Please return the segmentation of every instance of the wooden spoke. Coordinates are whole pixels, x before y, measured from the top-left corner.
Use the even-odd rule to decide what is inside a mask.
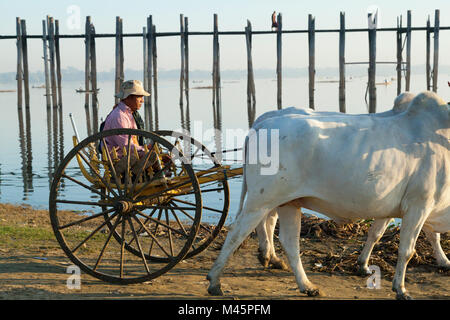
[[[76,204],[81,205],[101,206],[113,206],[113,204],[104,203],[96,202],[83,201],[71,200],[64,200],[60,199],[62,200],[55,200],[56,203]]]
[[[151,254],[155,240],[153,236],[154,233],[155,235],[156,234],[158,229],[160,225],[161,224],[156,224],[154,228],[154,230],[153,234],[150,233],[149,232],[149,236],[151,234],[152,240],[152,241],[149,248],[149,254],[151,257]],[[158,217],[157,220],[159,221],[161,218],[162,212],[161,208],[158,213]]]
[[[185,234],[187,237],[187,233],[184,227],[172,207],[170,207],[169,210],[170,210],[172,214],[175,218],[178,224]],[[195,251],[196,247],[193,242],[191,246]]]
[[[150,222],[150,217],[152,217],[154,213],[155,213],[157,209],[155,207],[149,216],[146,215],[146,219],[143,224],[144,224],[144,225],[148,223],[149,220]],[[142,232],[143,228],[141,226],[137,232],[138,235]],[[135,239],[134,237],[128,242],[129,245],[133,244],[132,243]]]
[[[111,212],[115,210],[115,208],[111,208],[111,209],[106,210],[97,214],[92,215],[76,221],[72,222],[62,226],[59,226],[60,231],[61,230],[72,226],[78,224],[97,218],[101,216],[103,217],[106,214]]]
[[[96,270],[99,264],[108,245],[113,234],[119,223],[123,219],[119,219],[122,217],[118,216],[116,220],[108,235],[108,236],[96,262],[93,269]]]
[[[122,219],[121,232],[121,243],[120,262],[120,269],[119,274],[120,272],[120,278],[123,278],[124,264],[124,257],[125,239],[125,230],[126,228],[125,219]]]
[[[84,162],[88,165],[95,174],[101,181],[105,187],[106,188],[115,196],[118,197],[117,193],[111,187],[100,175],[94,167],[93,167],[89,161],[82,153],[78,152],[77,154],[82,158]]]
[[[171,205],[173,209],[175,209],[180,211],[190,219],[194,221],[194,217],[193,217],[182,209],[180,209],[177,205],[173,203],[169,203],[169,205]],[[205,227],[201,224],[200,223],[200,228],[202,228],[210,233],[211,233],[211,231]]]
[[[105,149],[107,156],[107,160],[109,165],[111,169],[110,170],[112,174],[113,178],[115,182],[120,195],[124,194],[123,193],[122,189],[120,187],[120,182],[117,176],[117,174],[113,163],[111,157],[110,153],[107,146],[106,142],[104,138],[102,138],[103,145],[105,148]]]
[[[195,207],[196,205],[197,204],[186,201],[174,198],[170,199],[173,201],[179,202],[185,204],[191,205]],[[223,211],[216,209],[210,207],[202,206],[203,209],[209,210],[214,212],[223,213]],[[186,208],[181,208],[184,210],[186,210]],[[189,209],[192,210],[196,208],[194,208]]]
[[[168,231],[169,241],[170,250],[172,257],[174,254],[173,249],[173,245],[171,229],[169,219],[168,214],[168,210],[166,209],[164,209],[166,220],[167,225],[166,227]]]
[[[136,219],[138,222],[144,229],[147,233],[152,239],[152,246],[153,244],[153,240],[160,248],[169,258],[172,257],[164,248],[159,242],[156,238],[146,226],[142,224],[142,222],[138,219]],[[151,255],[151,248],[150,251],[149,255]]]
[[[176,233],[183,236],[187,236],[187,232],[183,233],[176,229],[172,227],[167,223],[167,224],[164,223],[159,220],[153,218],[145,214],[138,210],[136,210],[136,213],[144,217],[146,217],[146,222],[149,221],[151,221],[168,229],[169,230],[171,230]],[[163,209],[166,210],[168,209]],[[166,217],[167,219],[167,214]],[[155,232],[156,234],[156,231]]]
[[[149,185],[158,179],[163,178],[166,172],[165,171],[170,168],[166,168],[166,167],[154,174],[154,176],[142,186],[141,187],[136,193],[132,194],[132,198],[135,200],[137,196],[143,192]],[[139,199],[138,201],[140,201]]]
[[[195,157],[199,150],[200,152],[201,148],[202,147],[197,146],[197,148],[195,152],[191,155],[191,160],[195,158]]]
[[[150,200],[160,196],[165,193],[167,192],[181,187],[192,183],[189,179],[188,181],[174,185],[168,188],[156,193],[150,195],[144,196],[137,198],[133,198],[133,201],[134,203],[145,200]],[[139,194],[141,191],[138,193]]]
[[[131,137],[132,137],[129,133],[128,137],[127,152],[127,157],[126,159],[127,161],[125,173],[125,186],[124,191],[125,189],[125,194],[128,195],[128,188],[130,180],[130,166],[131,148]]]
[[[212,192],[223,191],[223,188],[216,188],[212,189],[207,189],[205,190],[201,189],[201,192],[202,194],[208,192]],[[189,193],[187,194],[191,194],[193,193]]]
[[[66,175],[67,174],[62,174],[62,177],[66,178],[72,181],[89,190],[101,196],[106,198],[111,199],[107,194],[101,192],[96,189],[85,184],[77,180],[76,179]]]
[[[138,181],[144,171],[150,157],[153,151],[154,145],[153,143],[151,148],[146,155],[145,158],[144,164],[139,168],[139,171],[137,175],[136,176],[130,191],[130,195],[133,195]]]
[[[154,208],[157,209],[168,209],[169,207],[170,206],[156,205],[152,205],[148,206],[142,205],[136,205],[138,206],[134,206],[134,208],[139,210],[146,209]],[[181,209],[188,210],[196,210],[196,208],[190,207],[181,207]]]
[[[184,227],[179,219],[177,215],[171,206],[169,206],[169,210],[170,210],[172,214],[175,218],[178,224],[183,231],[185,236],[187,236],[187,233]]]
[[[72,254],[73,253],[77,250],[85,243],[94,235],[104,226],[109,222],[113,219],[112,218],[116,216],[117,214],[117,212],[115,213],[109,217],[93,231],[76,247],[72,250]]]
[[[135,229],[130,217],[128,216],[126,216],[127,220],[129,224],[133,234],[136,238],[136,240],[139,252],[140,252],[143,263],[147,272],[147,274],[150,274],[150,270],[149,270],[147,262],[143,251],[138,237],[137,236]],[[138,220],[138,223],[142,223],[139,221],[141,220],[135,219]],[[134,215],[133,217],[135,218]]]
[[[186,213],[183,209],[180,209],[180,207],[178,207],[175,203],[171,202],[170,201],[169,205],[172,205],[173,209],[181,211],[184,215],[186,215],[189,219],[194,220],[194,216],[193,218],[190,214]]]

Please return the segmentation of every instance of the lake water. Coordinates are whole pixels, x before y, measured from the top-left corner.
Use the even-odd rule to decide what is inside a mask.
[[[45,89],[30,88],[30,109],[17,109],[17,92],[0,92],[1,109],[0,128],[0,203],[28,204],[36,208],[48,209],[49,189],[53,173],[62,159],[72,148],[73,131],[69,116],[72,112],[81,139],[88,136],[86,112],[84,106],[84,94],[75,93],[83,82],[63,82],[62,95],[63,106],[61,112],[48,111],[46,107]],[[245,134],[248,130],[246,87],[246,80],[222,79],[221,99],[222,109],[222,149],[240,148]],[[211,86],[211,80],[190,83],[190,122],[192,135],[213,151],[218,147],[214,142],[212,95],[211,89],[195,89],[196,86]],[[179,100],[179,80],[158,80],[159,129],[178,130],[182,127]],[[308,107],[308,78],[285,78],[283,82],[283,107],[295,106]],[[325,82],[331,79],[319,78],[316,85],[315,102],[317,111],[338,111],[338,82]],[[276,110],[277,82],[273,79],[256,79],[256,117],[267,111]],[[367,113],[365,98],[367,77],[350,79],[346,85],[347,113]],[[114,82],[100,82],[98,119],[106,117],[114,103]],[[394,79],[390,85],[377,86],[377,113],[391,109],[396,95],[396,83]],[[229,221],[234,217],[239,201],[242,178],[230,179],[231,199]],[[411,92],[419,92],[425,89],[425,77],[413,76],[411,84]],[[440,93],[444,99],[450,100],[446,81],[448,77],[440,76]],[[230,164],[239,165],[240,153],[225,155]],[[15,89],[16,83],[6,84],[2,83],[0,89]],[[385,77],[376,80],[383,83]],[[139,112],[144,115],[143,106]],[[70,193],[70,189],[64,191]]]

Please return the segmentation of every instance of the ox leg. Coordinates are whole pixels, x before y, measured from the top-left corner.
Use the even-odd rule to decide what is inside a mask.
[[[400,231],[400,240],[399,244],[397,265],[392,285],[392,289],[396,294],[396,299],[407,300],[413,299],[407,293],[404,284],[406,269],[408,263],[415,251],[415,244],[424,223],[429,214],[428,210],[415,208],[411,205],[415,209],[409,209],[405,214],[402,220],[402,223]]]
[[[372,274],[368,267],[369,258],[376,243],[380,240],[386,229],[389,224],[393,219],[388,218],[386,219],[380,219],[374,220],[369,230],[366,242],[361,253],[358,258],[357,262],[359,266],[358,274],[363,275],[363,276]]]
[[[278,258],[275,252],[274,241],[274,232],[278,216],[276,209],[270,211],[264,220],[257,226],[256,230],[258,238],[259,244],[259,249],[258,259],[265,269],[270,266],[275,269],[287,270],[288,268],[286,264],[282,259]]]
[[[237,218],[227,236],[219,255],[213,265],[206,278],[210,281],[208,292],[212,295],[223,295],[223,291],[221,289],[220,276],[231,255],[256,227],[265,216],[267,212],[266,210],[252,211],[245,210],[245,208]]]
[[[309,281],[303,268],[299,253],[299,244],[301,225],[301,210],[295,206],[286,205],[278,208],[278,212],[280,220],[280,241],[286,253],[291,268],[294,274],[301,293],[305,293],[309,296],[316,296],[320,294],[318,289],[314,287],[312,283]]]
[[[428,228],[426,224],[425,224],[423,228],[423,230],[425,234],[433,249],[433,255],[436,261],[438,266],[443,268],[450,269],[450,262],[449,260],[442,249],[440,242],[440,234],[434,232]]]
[[[256,228],[256,231],[259,245],[258,252],[259,250],[258,259],[265,269],[269,266],[271,255],[272,246],[272,242],[270,238],[271,234],[270,233],[271,222],[275,216],[277,220],[277,214],[275,210],[271,210],[265,218],[260,222]]]

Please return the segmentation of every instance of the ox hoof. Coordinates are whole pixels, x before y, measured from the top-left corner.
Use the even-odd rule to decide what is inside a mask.
[[[270,260],[269,258],[261,253],[258,254],[258,259],[261,264],[264,268],[268,268]]]
[[[222,290],[220,285],[215,285],[217,286],[209,286],[208,288],[208,292],[210,295],[217,296],[223,296],[224,294]]]
[[[271,260],[272,268],[277,269],[284,270],[288,270],[288,267],[286,263],[282,260],[278,258],[277,259],[273,259]]]
[[[357,275],[365,277],[365,276],[373,274],[372,273],[367,266],[360,266],[357,271]]]
[[[399,300],[413,300],[413,298],[409,295],[406,293],[397,293],[396,295],[396,299]]]
[[[306,289],[306,290],[302,292],[307,294],[307,296],[311,297],[320,296],[321,294],[320,290],[316,288],[312,288],[310,289]]]

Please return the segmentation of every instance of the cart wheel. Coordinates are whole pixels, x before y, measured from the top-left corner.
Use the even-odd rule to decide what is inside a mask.
[[[190,258],[206,249],[217,236],[225,223],[228,213],[230,196],[229,187],[226,174],[222,174],[221,178],[217,178],[212,181],[204,183],[200,183],[200,188],[202,195],[202,220],[195,240],[191,248],[185,258]],[[199,172],[208,169],[221,167],[221,163],[203,144],[186,134],[178,132],[166,130],[155,131],[155,133],[163,137],[173,144],[187,158],[191,158],[191,164],[195,172]],[[193,202],[186,199],[179,199],[173,198],[170,205],[175,208],[182,206],[194,206]],[[198,180],[202,180],[201,176]]]
[[[87,138],[75,146],[63,160],[56,172],[51,186],[49,204],[51,223],[58,242],[70,260],[88,274],[105,281],[122,284],[140,283],[153,279],[168,271],[184,258],[191,248],[200,225],[202,206],[201,193],[198,181],[189,160],[179,152],[173,153],[175,147],[164,138],[150,132],[131,129],[115,129],[101,132]],[[118,156],[121,160],[115,159],[116,154],[104,151],[102,156],[98,150],[99,143],[103,145],[113,136],[128,140],[127,146],[131,146],[131,139],[143,140],[152,146],[149,151],[145,150],[138,155],[131,147],[118,151]],[[177,198],[184,194],[189,195],[191,205],[174,207],[168,203],[168,199]],[[171,159],[160,162],[156,156],[154,150],[159,154],[171,154]],[[171,173],[172,168],[180,168],[184,174],[177,177]],[[139,157],[141,166],[134,163]],[[152,261],[148,261],[147,256],[153,257]],[[111,241],[113,235],[116,241]]]
[[[189,258],[201,252],[209,246],[212,241],[216,238],[224,224],[227,217],[229,206],[229,189],[226,175],[220,170],[214,170],[206,175],[202,176],[198,179],[212,180],[205,183],[199,184],[202,195],[202,221],[193,244],[184,259]],[[179,132],[169,131],[155,131],[155,133],[172,143],[176,148],[177,152],[184,154],[184,157],[189,160],[194,171],[197,175],[202,171],[221,167],[220,163],[216,158],[204,145],[187,135]],[[170,206],[169,211],[176,220],[184,216],[188,216],[187,209],[193,208],[197,205],[191,193],[180,193],[167,198],[161,203],[165,206]],[[186,175],[183,168],[174,164],[171,171],[174,178]],[[135,243],[125,243],[125,249],[136,255],[141,255]],[[150,253],[145,255],[146,259],[152,261],[160,261],[165,258]],[[157,216],[159,220],[165,214],[163,209],[158,209]],[[212,179],[208,177],[218,172],[220,178],[215,177]],[[115,237],[120,241],[120,235],[115,233]],[[156,216],[156,212],[152,212]],[[148,222],[144,220],[144,224]]]

